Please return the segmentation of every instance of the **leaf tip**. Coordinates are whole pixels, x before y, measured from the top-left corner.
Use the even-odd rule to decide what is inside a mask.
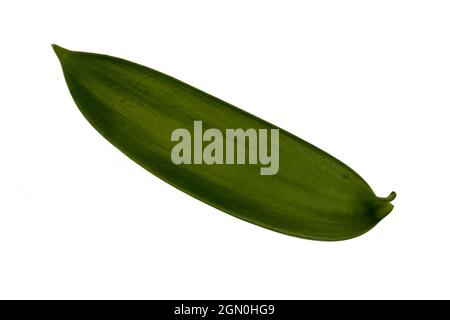
[[[59,59],[60,60],[70,52],[70,51],[62,47],[55,44],[53,44],[51,45],[55,53]]]

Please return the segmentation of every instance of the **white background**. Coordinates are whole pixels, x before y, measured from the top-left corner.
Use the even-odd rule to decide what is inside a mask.
[[[172,298],[300,299],[327,298],[450,298],[449,126],[450,90],[450,2],[442,1],[79,1],[3,1],[0,5],[0,298],[135,298],[139,299]],[[398,193],[394,211],[373,230],[357,239],[332,243],[308,241],[275,233],[239,220],[210,207],[177,190],[143,170],[106,141],[87,123],[71,99],[51,42],[71,49],[115,55],[160,70],[262,117],[330,152],[360,173],[381,197],[394,190]]]

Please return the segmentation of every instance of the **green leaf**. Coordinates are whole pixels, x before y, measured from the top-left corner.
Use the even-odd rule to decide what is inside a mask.
[[[66,81],[74,101],[84,116],[99,133],[125,154],[150,172],[182,191],[214,207],[241,219],[275,231],[303,238],[319,240],[344,240],[363,234],[372,228],[393,209],[391,202],[395,197],[395,192],[386,198],[378,198],[367,183],[353,170],[330,155],[296,136],[204,92],[157,71],[125,60],[104,55],[71,51],[52,45],[61,63]],[[174,164],[171,155],[178,142],[170,140],[174,130],[183,128],[194,134],[194,121],[201,121],[203,133],[208,129],[214,128],[225,134],[227,129],[243,129],[268,130],[279,129],[279,161],[277,174],[262,175],[261,168],[265,167],[261,162],[249,164],[250,143],[246,147],[246,164]],[[192,159],[196,153],[201,157],[192,140],[190,148]],[[201,141],[196,144],[204,149],[210,142]],[[224,145],[222,151],[227,153]]]

